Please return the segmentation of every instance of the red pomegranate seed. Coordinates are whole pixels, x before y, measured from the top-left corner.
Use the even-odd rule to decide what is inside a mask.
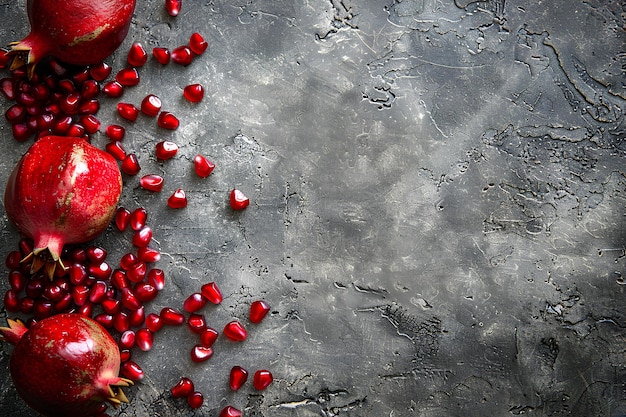
[[[0,81],[0,91],[7,99],[11,101],[15,99],[15,85],[12,79],[8,78],[2,78]]]
[[[170,307],[166,307],[161,310],[160,315],[163,324],[170,325],[180,325],[184,324],[185,320],[185,316],[180,312]]]
[[[187,323],[190,330],[195,333],[200,334],[205,330],[207,326],[206,324],[206,320],[204,316],[200,314],[192,313],[188,319]]]
[[[21,261],[23,257],[19,250],[12,250],[14,251],[10,251],[5,260],[5,264],[8,269],[11,270],[17,270],[19,269],[21,265]]]
[[[228,406],[221,410],[221,411],[218,417],[241,417],[243,413],[239,410],[231,406]]]
[[[147,263],[153,263],[159,261],[161,257],[161,255],[159,251],[155,249],[148,246],[143,247],[139,247],[137,250],[137,255],[140,260]]]
[[[242,342],[247,338],[247,334],[246,330],[242,324],[239,321],[235,320],[230,322],[224,327],[223,334],[228,338],[233,341],[238,342]]]
[[[117,125],[110,125],[105,128],[105,133],[110,140],[115,141],[120,141],[124,138],[125,134],[125,128],[121,126]]]
[[[221,292],[219,288],[215,282],[211,282],[204,284],[201,288],[201,293],[204,298],[210,302],[217,305],[221,303],[223,299]]]
[[[17,270],[14,270],[9,273],[9,284],[12,289],[19,293],[26,287],[27,277],[21,272]]]
[[[128,309],[132,311],[137,310],[142,307],[142,302],[138,299],[130,288],[125,288],[121,290],[121,301],[123,306]]]
[[[80,125],[76,124],[71,124],[70,129],[66,132],[66,136],[73,137],[80,137],[84,135],[85,131],[84,127]]]
[[[183,96],[190,102],[197,103],[203,100],[204,94],[204,87],[200,84],[192,84],[185,86],[183,92]]]
[[[215,167],[215,165],[205,157],[199,154],[194,157],[194,169],[197,175],[202,178],[206,178],[211,174]]]
[[[253,385],[258,391],[263,390],[269,386],[273,381],[273,377],[271,372],[267,370],[259,370],[254,373],[253,379]]]
[[[134,42],[131,46],[128,53],[127,57],[127,61],[131,66],[136,67],[141,67],[147,62],[148,56],[146,51],[140,42]]]
[[[25,120],[26,116],[26,110],[25,106],[18,104],[14,104],[5,111],[5,116],[6,120],[10,123],[17,123]]]
[[[155,174],[149,174],[144,176],[140,179],[140,183],[141,187],[149,191],[158,192],[162,191],[164,181],[163,177]]]
[[[121,311],[119,312],[114,314],[113,321],[113,325],[115,329],[116,330],[121,333],[122,333],[130,328],[130,321],[127,313]]]
[[[147,246],[150,242],[152,238],[153,234],[152,229],[148,226],[144,226],[143,228],[137,231],[133,234],[132,241],[133,245],[139,247],[143,247]]]
[[[15,140],[19,142],[23,142],[30,138],[32,134],[31,130],[30,129],[27,124],[20,123],[16,123],[12,125],[12,135]]]
[[[162,141],[156,144],[155,151],[156,157],[161,160],[166,160],[170,159],[176,155],[178,151],[178,146],[176,143],[169,141]]]
[[[175,398],[184,398],[190,395],[194,390],[194,384],[190,379],[186,377],[182,377],[177,384],[170,389],[171,395]]]
[[[91,99],[89,100],[81,101],[76,112],[82,115],[92,114],[96,114],[100,108],[100,104],[98,100],[96,99]]]
[[[111,98],[118,98],[122,96],[124,91],[124,87],[119,82],[115,81],[109,81],[103,85],[101,90],[103,94]]]
[[[123,363],[129,361],[131,358],[131,351],[129,350],[123,349],[125,350],[120,350],[120,362]]]
[[[87,114],[80,117],[80,122],[84,127],[87,134],[93,134],[99,131],[101,124],[98,118],[97,118],[92,114]]]
[[[197,391],[191,393],[191,394],[187,396],[187,402],[189,406],[193,409],[197,409],[201,407],[203,405],[204,399],[203,394]]]
[[[121,270],[117,269],[113,271],[111,278],[111,284],[118,290],[129,287],[129,280],[125,272]]]
[[[94,65],[89,68],[89,73],[92,78],[97,81],[103,81],[108,78],[112,71],[112,67],[105,62],[101,62],[101,63]]]
[[[253,302],[250,306],[250,313],[249,317],[251,322],[256,324],[260,323],[269,311],[270,307],[268,303],[262,300],[258,300]]]
[[[120,300],[114,299],[107,299],[103,301],[102,301],[101,305],[105,313],[112,315],[117,313],[121,311],[121,309],[122,305]]]
[[[121,143],[122,142],[115,141],[113,142],[107,143],[105,146],[105,150],[116,159],[120,161],[124,161],[127,156],[126,150],[124,148]]]
[[[129,224],[131,212],[130,211],[123,207],[119,207],[116,212],[114,220],[115,220],[116,227],[117,227],[119,231],[125,231]]]
[[[50,283],[44,287],[43,297],[48,300],[51,301],[57,301],[63,297],[64,296],[64,292],[61,288],[61,287],[57,285],[52,282],[53,283]]]
[[[129,220],[129,224],[134,231],[138,231],[142,229],[146,226],[148,214],[146,208],[140,207],[131,212]]]
[[[143,306],[139,308],[139,309],[131,311],[128,314],[129,319],[129,323],[131,327],[138,327],[142,326],[145,322],[145,307]]]
[[[154,57],[160,64],[165,65],[169,63],[170,61],[170,53],[169,49],[162,47],[155,47],[152,51]]]
[[[68,115],[72,115],[77,113],[79,104],[81,99],[80,93],[76,92],[72,92],[65,96],[59,103],[61,111]]]
[[[75,83],[71,80],[66,78],[58,81],[57,85],[57,89],[65,93],[69,93],[76,90]]]
[[[120,266],[123,270],[127,270],[131,268],[137,261],[138,259],[136,255],[132,253],[125,253],[120,259]]]
[[[78,306],[82,306],[86,302],[90,292],[90,288],[86,285],[77,285],[72,288],[72,296],[74,303]],[[27,289],[27,296],[28,294],[28,287]],[[31,296],[31,298],[37,298],[35,297]]]
[[[23,257],[25,257],[30,254],[33,250],[34,249],[33,242],[29,239],[23,238],[19,240],[18,245],[19,250]]]
[[[93,311],[93,304],[87,301],[75,311],[77,313],[86,317],[92,317]]]
[[[120,339],[118,344],[121,350],[122,349],[132,349],[135,345],[136,339],[136,335],[134,331],[132,330],[127,330],[121,334]]]
[[[58,135],[63,135],[67,133],[67,132],[70,128],[73,122],[72,117],[70,116],[65,116],[56,119],[52,129],[52,132]]]
[[[180,209],[186,207],[188,202],[185,193],[183,189],[178,189],[168,198],[167,203],[170,208],[176,209]]]
[[[83,100],[87,100],[96,98],[100,92],[100,86],[96,80],[91,79],[86,81],[82,84],[81,91],[81,95]]]
[[[157,268],[152,268],[148,273],[148,282],[155,287],[159,291],[163,289],[165,284],[165,278],[164,273],[162,270]]]
[[[89,297],[89,301],[92,303],[98,304],[105,300],[107,295],[108,285],[105,281],[96,281],[93,285],[90,290]]]
[[[171,52],[171,60],[176,63],[180,65],[185,66],[189,65],[193,60],[193,52],[189,46],[184,45],[174,48]]]
[[[93,264],[99,264],[105,261],[107,256],[107,251],[103,248],[96,246],[89,246],[85,252],[87,257],[88,261]]]
[[[40,114],[37,118],[37,130],[41,131],[45,131],[49,130],[53,127],[55,119],[54,115],[46,113],[44,114]]]
[[[149,94],[142,100],[141,105],[141,111],[146,115],[152,117],[157,116],[161,109],[162,105],[161,100],[157,96],[153,94]]]
[[[21,303],[19,297],[18,292],[13,289],[9,289],[5,294],[4,299],[4,307],[7,311],[15,313],[20,311]]]
[[[231,390],[236,391],[240,389],[246,382],[248,377],[248,373],[245,369],[240,366],[233,366],[230,372],[229,385]]]
[[[117,104],[117,110],[119,115],[123,118],[130,121],[134,121],[138,118],[139,110],[133,104],[121,102]]]
[[[145,324],[148,329],[149,330],[153,333],[157,332],[162,328],[163,324],[161,318],[158,314],[154,313],[150,313],[146,316],[145,320]]]
[[[125,377],[131,380],[136,382],[142,380],[144,377],[144,372],[140,366],[132,360],[128,360],[121,365],[120,370],[121,374]]]
[[[171,113],[166,111],[162,111],[158,116],[157,121],[158,126],[165,129],[174,130],[178,128],[180,123],[178,119]]]
[[[191,351],[191,357],[192,361],[197,363],[205,361],[211,358],[213,354],[213,350],[211,347],[207,347],[202,345],[195,345]]]
[[[154,341],[154,337],[152,332],[147,328],[140,328],[136,333],[136,343],[140,350],[144,351],[148,351],[152,349]]]
[[[125,158],[123,159],[120,167],[123,172],[129,175],[135,175],[139,173],[141,169],[137,157],[134,153],[130,153],[132,154],[127,154]],[[119,144],[119,142],[111,142],[108,144]]]
[[[43,299],[35,300],[33,311],[33,314],[36,319],[42,319],[50,316],[54,313],[53,303],[49,301]]]
[[[128,280],[135,283],[143,281],[146,276],[147,271],[147,267],[146,263],[142,261],[138,261],[129,268],[126,272],[126,276]]]
[[[125,87],[137,85],[140,81],[140,77],[138,72],[136,68],[126,68],[122,69],[116,74],[115,79],[119,84]]]
[[[110,330],[113,326],[113,314],[101,313],[94,316],[94,320],[96,321],[104,327]]]
[[[146,282],[139,282],[134,286],[133,291],[137,299],[138,299],[142,302],[146,302],[154,300],[158,294],[158,292],[155,287],[150,284]]]
[[[176,17],[179,13],[181,9],[182,5],[182,0],[165,0],[165,7],[168,14],[173,17]]]
[[[101,280],[108,280],[112,273],[112,269],[108,263],[104,262],[96,265],[94,264],[89,265],[88,269],[88,273],[95,278]]]
[[[193,53],[199,55],[205,52],[208,47],[208,43],[199,33],[195,32],[190,36],[189,46]]]
[[[203,308],[206,304],[207,300],[199,293],[193,293],[185,300],[183,306],[184,310],[189,313],[193,313]]]
[[[249,199],[241,191],[237,189],[233,189],[230,194],[230,205],[233,210],[242,210],[246,208],[249,204]]]
[[[207,326],[204,330],[200,335],[200,344],[207,347],[211,347],[215,342],[220,334],[213,328]]]

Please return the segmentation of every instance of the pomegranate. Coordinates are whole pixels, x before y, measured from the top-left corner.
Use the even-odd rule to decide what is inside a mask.
[[[106,330],[95,321],[77,314],[60,314],[40,320],[28,329],[20,321],[8,320],[9,326],[0,328],[0,333],[6,341],[15,345],[9,364],[11,376],[17,391],[27,404],[45,416],[54,417],[75,417],[95,415],[100,412],[106,402],[116,406],[128,400],[119,387],[132,385],[130,380],[118,376],[120,368],[120,353],[116,343]]]
[[[31,28],[30,32],[23,40],[12,45],[9,55],[14,56],[11,70],[26,65],[31,76],[35,65],[46,56],[52,56],[68,64],[83,65],[98,64],[114,52],[121,44],[127,35],[136,4],[136,0],[68,0],[63,2],[47,0],[27,0],[27,12]]]
[[[34,240],[33,251],[24,258],[32,261],[32,270],[36,271],[44,267],[49,277],[52,278],[56,265],[62,265],[61,252],[65,244],[86,242],[98,236],[108,225],[114,216],[122,188],[122,179],[120,171],[114,158],[80,138],[47,136],[36,141],[17,164],[10,176],[5,189],[4,203],[8,218],[23,235]]]

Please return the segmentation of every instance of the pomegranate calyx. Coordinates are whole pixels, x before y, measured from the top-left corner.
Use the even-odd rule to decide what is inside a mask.
[[[115,407],[121,406],[121,403],[130,403],[127,397],[124,393],[121,387],[126,387],[130,386],[134,384],[131,380],[124,378],[120,377],[118,382],[113,383],[108,385],[109,393],[109,397],[106,398],[107,401]]]
[[[54,275],[57,265],[62,269],[66,269],[60,257],[53,254],[48,247],[35,249],[19,262],[24,263],[32,260],[30,272],[33,274],[43,269],[45,274],[51,281],[54,279]]]
[[[28,330],[28,329],[21,320],[17,319],[15,320],[11,319],[7,319],[8,327],[0,327],[0,338],[13,345],[17,345],[17,344],[22,337]]]

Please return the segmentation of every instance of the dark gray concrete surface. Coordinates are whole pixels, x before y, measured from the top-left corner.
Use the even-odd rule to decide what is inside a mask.
[[[129,125],[125,144],[139,155],[143,173],[161,173],[167,182],[162,193],[153,195],[139,188],[138,177],[126,177],[122,204],[128,208],[147,207],[163,259],[157,265],[166,271],[169,284],[150,307],[180,306],[185,297],[207,281],[216,280],[226,297],[222,306],[204,309],[209,323],[218,328],[234,317],[245,318],[250,301],[263,297],[273,310],[242,345],[218,341],[215,356],[205,364],[193,365],[187,355],[195,339],[186,329],[169,328],[158,334],[153,351],[132,353],[146,372],[145,380],[127,392],[132,402],[110,415],[125,417],[215,415],[228,403],[244,410],[244,416],[543,416],[626,416],[626,375],[625,212],[626,6],[619,0],[482,1],[448,0],[183,1],[183,12],[174,19],[165,14],[162,0],[140,1],[128,39],[109,63],[121,69],[131,42],[172,47],[186,43],[191,32],[200,31],[211,44],[208,51],[187,68],[150,63],[141,69],[141,84],[127,91],[122,100],[137,103],[148,93],[156,93],[181,120],[181,128],[170,134],[145,117]],[[24,0],[0,3],[0,41],[5,44],[27,34]],[[260,393],[248,384],[236,394],[227,388],[228,370],[237,363],[252,371],[266,367],[274,373],[275,383]],[[0,415],[34,416],[18,400],[7,373],[10,347],[0,349]],[[182,374],[192,377],[205,397],[205,405],[195,413],[167,392]],[[27,144],[16,144],[3,120],[0,179],[3,183]],[[112,262],[129,248],[128,236],[111,229],[95,242],[109,249]],[[191,159],[201,151],[218,165],[212,176],[202,181],[192,174]],[[154,143],[169,138],[182,146],[177,157],[164,163],[154,160]],[[192,82],[204,83],[207,92],[204,102],[193,106],[181,100],[181,87]],[[250,208],[234,213],[228,207],[228,190],[237,186],[251,198]],[[168,195],[179,186],[187,191],[190,206],[176,212],[165,207]],[[3,254],[14,248],[19,237],[3,215],[0,244]],[[119,122],[114,110],[115,100],[103,100],[99,116],[104,124]],[[94,143],[105,144],[104,135],[95,135]]]

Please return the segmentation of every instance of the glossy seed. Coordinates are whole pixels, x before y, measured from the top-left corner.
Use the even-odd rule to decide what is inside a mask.
[[[244,193],[237,189],[233,189],[230,194],[230,205],[233,210],[242,210],[246,208],[249,204],[249,200]]]
[[[193,409],[197,409],[201,407],[204,401],[204,399],[203,394],[197,391],[193,392],[187,396],[187,402],[189,406]]]
[[[201,293],[203,297],[210,302],[216,305],[222,303],[223,297],[219,288],[215,282],[211,282],[204,284],[201,288]]]
[[[207,326],[205,317],[200,314],[194,313],[189,316],[187,321],[189,329],[193,332],[199,334],[203,333]]]
[[[124,148],[121,143],[122,142],[116,141],[112,141],[114,142],[110,142],[105,145],[105,150],[116,159],[120,161],[124,161],[124,159],[128,156]]]
[[[270,307],[268,303],[262,300],[258,300],[251,303],[250,308],[249,317],[251,322],[256,324],[260,323],[270,310]]]
[[[197,84],[191,84],[184,87],[183,92],[183,96],[190,102],[197,103],[203,100],[204,94],[204,88],[201,84],[195,83]]]
[[[138,259],[144,262],[149,263],[153,263],[159,261],[161,257],[161,255],[159,251],[155,249],[147,246],[137,248],[137,255]]]
[[[189,46],[184,45],[174,48],[171,52],[171,60],[177,64],[184,66],[191,64],[194,56],[192,51]]]
[[[182,377],[177,384],[173,386],[170,390],[172,397],[177,398],[185,398],[194,392],[194,385],[191,379],[186,377]]]
[[[130,213],[129,224],[132,230],[137,231],[141,230],[146,226],[148,214],[146,209],[142,207],[138,207]]]
[[[144,65],[147,61],[148,55],[142,44],[139,42],[134,42],[131,46],[128,53],[127,57],[127,61],[131,66],[135,67],[139,67]]]
[[[236,391],[240,389],[246,382],[248,377],[248,373],[245,369],[240,366],[233,366],[230,372],[229,385],[231,390]]]
[[[169,49],[168,49],[164,47],[154,47],[152,51],[153,55],[157,62],[158,62],[163,65],[169,64],[171,56]]]
[[[157,123],[161,128],[172,130],[176,130],[179,126],[180,122],[179,122],[178,118],[171,113],[166,111],[164,111],[158,114]]]
[[[194,169],[196,173],[199,177],[204,178],[208,177],[213,171],[215,167],[215,165],[205,157],[199,154],[194,157]]]
[[[136,344],[140,350],[144,351],[148,351],[152,349],[154,341],[154,337],[152,332],[147,328],[140,328],[136,333]]]
[[[117,103],[117,110],[119,115],[123,118],[130,121],[135,121],[139,114],[139,109],[135,106],[133,104],[124,102]]]
[[[182,189],[178,189],[168,198],[167,202],[168,206],[173,209],[179,209],[183,208],[187,206],[188,202],[185,191]]]
[[[120,168],[124,173],[131,176],[136,175],[140,172],[141,168],[137,156],[133,153],[127,155],[122,161]],[[110,144],[114,143],[119,144],[119,142],[111,142]]]
[[[125,87],[130,86],[134,86],[140,83],[140,77],[138,72],[136,68],[126,68],[122,69],[116,74],[115,79],[119,84]]]
[[[124,138],[125,134],[125,129],[123,126],[117,125],[108,125],[105,129],[105,133],[110,140],[115,141],[120,141]]]
[[[153,333],[157,332],[162,328],[163,324],[161,317],[158,314],[154,313],[150,313],[146,316],[145,320],[145,324],[148,329],[149,330]]]
[[[148,116],[152,117],[157,116],[161,109],[162,105],[160,98],[153,94],[149,94],[142,100],[140,108],[141,108],[141,112]]]
[[[233,320],[225,325],[223,330],[223,334],[229,339],[236,342],[240,342],[244,341],[247,337],[247,332],[244,326],[237,320]]]
[[[206,327],[200,335],[200,344],[207,347],[211,347],[215,342],[218,338],[219,334],[216,330],[210,327]]]
[[[184,324],[185,320],[185,316],[180,312],[170,307],[166,307],[161,310],[160,315],[163,324],[170,325],[180,325]]]
[[[194,32],[190,37],[189,46],[193,53],[199,55],[205,52],[208,47],[208,42],[198,32]]]
[[[165,0],[165,7],[167,12],[170,16],[175,17],[179,14],[182,6],[182,0]]]
[[[155,153],[157,158],[161,160],[166,160],[170,159],[176,155],[178,151],[178,146],[176,143],[169,141],[162,141],[157,143],[155,147]]]
[[[109,81],[102,86],[101,90],[103,94],[111,98],[118,98],[122,96],[124,91],[124,87],[120,83],[116,81]]]
[[[130,360],[123,363],[120,368],[120,371],[123,376],[131,380],[136,382],[142,380],[144,377],[144,372],[138,364]]]
[[[243,413],[239,410],[231,406],[227,406],[223,409],[222,409],[218,417],[241,417]]]
[[[193,313],[201,309],[206,305],[207,301],[200,293],[193,293],[184,301],[183,306],[184,310],[189,313]]]
[[[211,347],[207,347],[202,345],[195,345],[191,351],[191,357],[192,361],[197,363],[199,362],[203,362],[211,358],[213,354],[213,350]]]

